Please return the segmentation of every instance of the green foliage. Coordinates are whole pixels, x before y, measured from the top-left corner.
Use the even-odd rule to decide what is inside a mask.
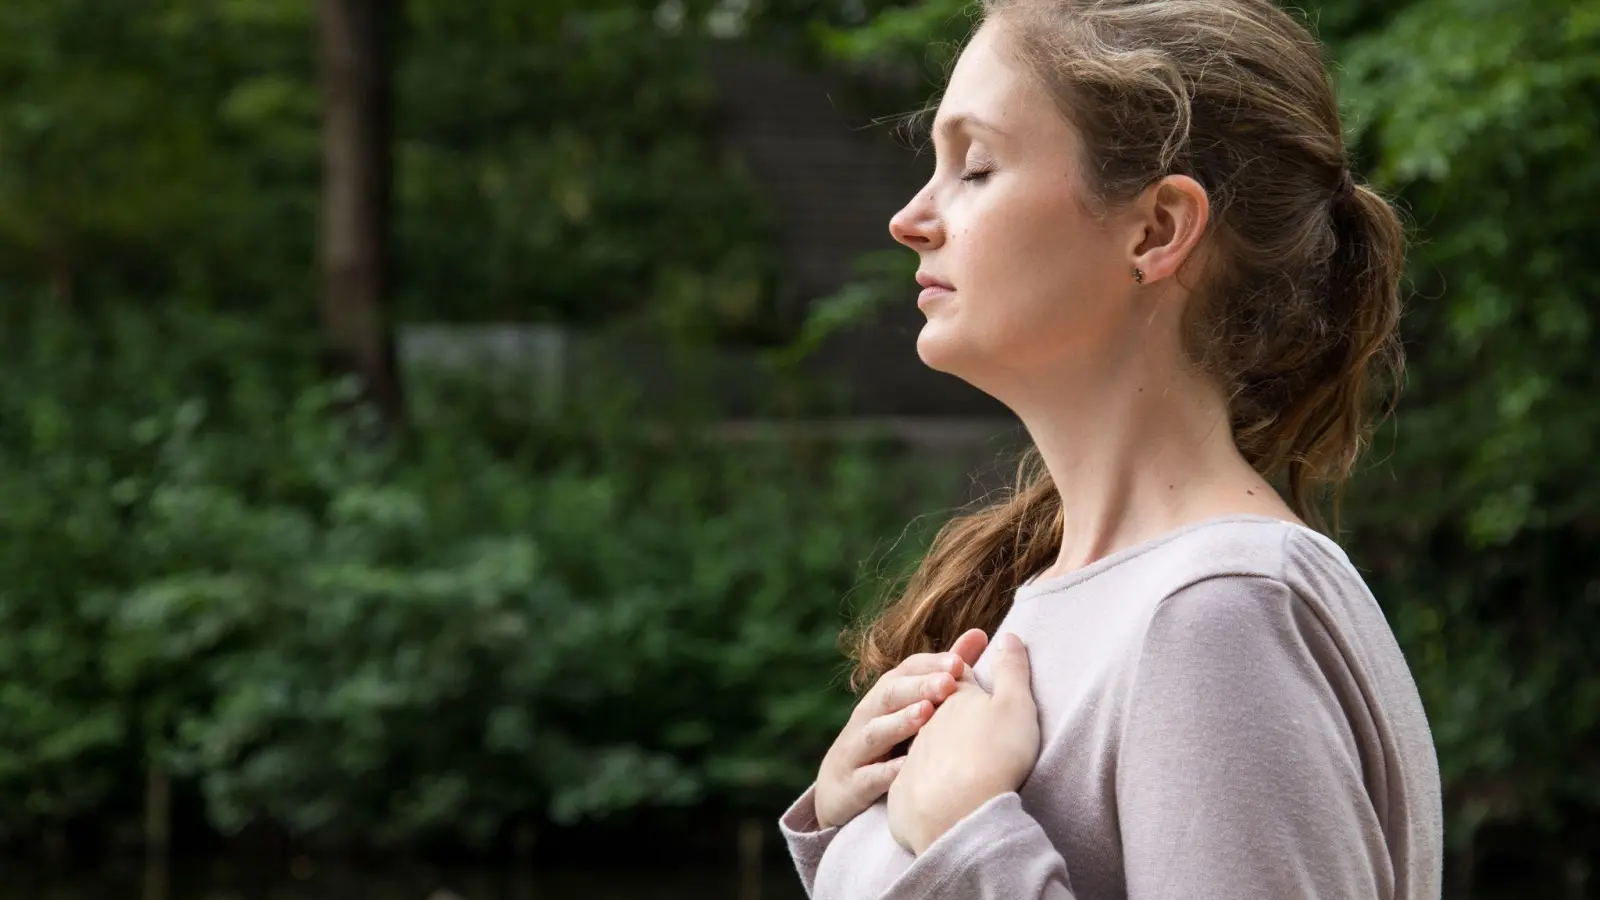
[[[1382,31],[1351,42],[1342,82],[1358,136],[1372,146],[1374,178],[1401,195],[1422,228],[1412,264],[1417,287],[1411,324],[1418,341],[1410,414],[1400,426],[1419,432],[1396,444],[1406,467],[1449,471],[1454,477],[1421,499],[1435,515],[1462,516],[1476,542],[1499,545],[1527,528],[1559,527],[1600,506],[1600,481],[1572,476],[1586,468],[1600,433],[1600,412],[1589,399],[1597,386],[1594,302],[1600,291],[1589,212],[1600,197],[1600,170],[1589,152],[1600,129],[1600,4],[1429,2],[1410,6]]]
[[[826,53],[836,58],[856,62],[891,60],[918,67],[937,82],[955,58],[978,19],[980,4],[974,0],[925,0],[919,3],[885,9],[874,18],[868,27],[848,28],[820,26],[814,30]]]
[[[1341,85],[1355,137],[1372,160],[1372,176],[1412,211],[1419,237],[1412,255],[1413,300],[1407,322],[1414,360],[1406,400],[1387,449],[1390,473],[1375,473],[1363,499],[1372,544],[1404,536],[1409,553],[1382,568],[1434,720],[1457,843],[1488,821],[1523,820],[1560,828],[1563,810],[1600,810],[1600,672],[1591,645],[1600,628],[1593,597],[1600,484],[1591,461],[1600,441],[1600,412],[1591,400],[1600,385],[1600,336],[1593,325],[1600,282],[1590,211],[1600,200],[1600,168],[1591,152],[1600,129],[1600,3],[1514,3],[1426,0],[1400,10],[1383,28],[1352,36],[1342,60]]]
[[[720,446],[682,435],[647,440],[601,422],[571,422],[543,434],[497,416],[479,390],[441,382],[415,384],[417,430],[401,443],[378,441],[344,388],[316,384],[304,347],[263,338],[245,319],[112,313],[96,328],[52,313],[16,317],[4,333],[6,392],[0,423],[0,769],[0,828],[15,834],[104,807],[149,764],[199,784],[215,825],[228,831],[257,820],[328,840],[385,843],[443,834],[483,842],[517,819],[572,821],[650,805],[774,803],[808,781],[849,696],[818,687],[841,664],[835,644],[864,554],[899,530],[926,476],[867,447]]]
[[[17,0],[0,8],[0,276],[51,284],[60,299],[134,284],[211,299],[269,295],[275,288],[301,288],[310,255],[316,177],[315,104],[310,85],[309,5],[281,0],[236,0],[220,3],[174,0],[158,4]]]
[[[127,3],[17,1],[0,7],[0,289],[9,289],[0,417],[0,622],[0,829],[15,833],[126,801],[148,765],[200,783],[219,827],[266,819],[298,831],[384,841],[446,829],[481,839],[514,815],[571,819],[645,804],[774,797],[802,784],[843,695],[816,692],[861,554],[905,518],[895,489],[914,480],[858,447],[799,455],[784,449],[642,443],[616,429],[535,436],[474,396],[441,398],[430,384],[409,385],[416,428],[401,446],[384,446],[317,377],[307,323],[320,166],[312,4],[287,0]],[[682,337],[780,338],[767,301],[774,249],[767,217],[736,161],[722,156],[702,54],[712,3],[684,2],[678,24],[662,21],[655,2],[496,2],[472,5],[413,0],[398,36],[396,86],[397,273],[402,317],[606,321],[645,310]]]
[[[834,294],[811,301],[807,315],[791,341],[767,355],[772,365],[781,370],[792,367],[822,347],[825,341],[838,332],[871,318],[888,305],[900,299],[904,284],[914,279],[917,262],[915,257],[897,250],[885,250],[863,255],[856,261],[853,278]]]
[[[719,158],[713,113],[714,88],[700,63],[704,38],[692,31],[667,32],[653,21],[656,4],[635,2],[572,8],[559,15],[516,0],[488,4],[412,3],[400,77],[400,213],[403,307],[412,315],[501,319],[548,318],[588,323],[640,309],[649,297],[653,311],[698,323],[687,327],[761,335],[778,327],[766,318],[773,261],[769,228],[751,185],[732,159]]]
[[[775,321],[768,303],[775,259],[767,213],[737,162],[720,153],[701,31],[668,32],[653,21],[654,2],[571,4],[506,0],[468,5],[418,0],[409,4],[396,49],[395,169],[398,312],[403,319],[550,319],[591,324],[666,306],[684,331],[759,340],[781,339],[788,324]],[[320,171],[313,5],[299,0],[162,0],[150,3],[20,0],[0,8],[0,280],[52,286],[60,300],[153,297],[275,316],[308,317]]]

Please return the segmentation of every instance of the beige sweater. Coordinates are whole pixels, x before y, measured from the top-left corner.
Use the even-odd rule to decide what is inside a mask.
[[[999,631],[1014,631],[1028,645],[1043,742],[1036,766],[1021,790],[992,799],[915,857],[897,845],[888,831],[884,799],[842,827],[818,830],[809,788],[785,814],[779,824],[808,893],[817,900],[902,898],[992,898],[996,900],[1281,900],[1349,898],[1433,900],[1441,894],[1442,835],[1440,786],[1434,749],[1419,694],[1380,608],[1337,543],[1308,529],[1261,516],[1235,515],[1195,523],[1111,555],[1075,572],[1021,587]],[[973,668],[979,684],[991,690],[987,656]]]

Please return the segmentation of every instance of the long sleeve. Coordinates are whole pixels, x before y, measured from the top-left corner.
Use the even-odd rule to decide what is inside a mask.
[[[932,900],[1073,900],[1064,860],[1037,820],[1024,810],[1020,796],[1015,791],[995,797],[957,823],[924,850],[881,900],[912,900],[917,897]]]
[[[1383,765],[1381,754],[1365,753],[1350,718],[1368,715],[1359,690],[1352,686],[1346,661],[1313,610],[1278,579],[1255,577],[1212,577],[1172,594],[1157,608],[1147,631],[1128,701],[1115,779],[1128,900],[1310,900],[1393,898],[1394,876],[1381,826],[1363,781]]]
[[[815,813],[813,784],[779,819],[780,828],[808,896],[823,900],[1072,900],[1064,861],[1038,822],[1023,809],[1020,796],[1014,792],[995,797],[961,820],[926,849],[880,897],[878,890],[862,896],[830,895],[859,893],[859,888],[835,886],[818,894],[816,882],[821,858],[840,828],[818,829]]]
[[[812,896],[817,870],[825,850],[839,831],[838,827],[820,828],[816,816],[814,797],[816,788],[814,784],[807,788],[782,816],[779,821],[779,827],[808,897]]]

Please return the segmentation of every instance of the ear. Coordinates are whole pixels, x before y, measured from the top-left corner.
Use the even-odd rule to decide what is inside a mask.
[[[1209,217],[1209,200],[1205,189],[1191,177],[1184,175],[1168,175],[1148,187],[1135,202],[1135,230],[1129,249],[1131,266],[1144,272],[1143,283],[1147,284],[1176,275],[1198,245],[1205,232]]]

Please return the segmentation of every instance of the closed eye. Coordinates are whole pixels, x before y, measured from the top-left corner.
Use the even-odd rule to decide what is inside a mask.
[[[987,168],[966,171],[960,177],[960,181],[971,183],[981,183],[993,174],[993,169]]]

